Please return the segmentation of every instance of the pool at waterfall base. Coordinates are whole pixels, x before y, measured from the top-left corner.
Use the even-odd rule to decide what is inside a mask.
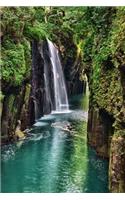
[[[31,193],[74,193],[95,193],[108,192],[108,160],[100,158],[96,154],[95,150],[90,147],[87,143],[87,110],[83,108],[83,97],[81,98],[78,97],[71,100],[70,105],[71,112],[63,113],[54,113],[45,116],[38,120],[31,129],[28,136],[25,140],[16,142],[12,144],[2,146],[1,188],[1,192],[6,193]]]

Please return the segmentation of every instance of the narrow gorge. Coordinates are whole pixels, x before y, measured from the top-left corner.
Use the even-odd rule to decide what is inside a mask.
[[[1,55],[2,59],[1,64],[2,68],[1,87],[1,91],[0,95],[1,101],[0,109],[1,117],[1,192],[5,193],[41,192],[52,192],[107,193],[120,193],[125,192],[125,22],[125,7],[3,7],[1,10]]]

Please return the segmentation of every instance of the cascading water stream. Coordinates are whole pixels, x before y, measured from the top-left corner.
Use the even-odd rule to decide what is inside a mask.
[[[53,74],[54,88],[55,107],[55,111],[58,112],[64,112],[69,110],[69,107],[67,93],[64,77],[64,76],[61,63],[60,60],[57,48],[56,48],[50,40],[47,40],[48,44],[49,51],[50,55],[50,59],[51,61]]]

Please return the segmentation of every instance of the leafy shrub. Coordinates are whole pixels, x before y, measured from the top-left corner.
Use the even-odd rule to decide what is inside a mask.
[[[26,71],[26,67],[24,51],[24,46],[21,44],[15,44],[8,40],[6,43],[5,47],[2,47],[2,79],[7,82],[11,84],[12,85],[16,85],[14,86],[20,85],[23,80],[24,80],[24,76]]]

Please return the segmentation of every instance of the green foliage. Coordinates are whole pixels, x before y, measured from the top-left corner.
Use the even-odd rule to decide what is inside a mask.
[[[117,10],[116,17],[113,23],[113,26],[111,34],[111,41],[110,45],[111,51],[113,58],[114,65],[117,67],[121,64],[124,64],[125,62],[125,7],[119,7]]]
[[[3,80],[5,80],[9,83],[13,85],[20,85],[24,78],[25,70],[26,70],[25,65],[25,61],[24,48],[22,44],[14,44],[10,41],[7,41],[6,44],[7,49],[6,50],[3,46],[2,49],[2,76]]]
[[[14,86],[18,86],[21,85],[22,81],[30,77],[31,63],[31,52],[30,41],[34,39],[39,40],[49,36],[49,32],[48,27],[50,28],[51,27],[47,25],[44,20],[44,8],[24,7],[5,7],[1,9],[1,26],[2,30],[1,31],[1,35],[3,36],[2,41],[2,59],[1,63],[2,69],[2,80],[9,84]]]
[[[3,33],[11,36],[12,37],[14,37],[19,38],[23,36],[23,31],[26,24],[30,24],[33,23],[34,11],[35,11],[34,8],[30,7],[4,7],[1,12],[2,12],[1,18],[2,20],[2,31]]]
[[[36,24],[32,26],[28,26],[25,31],[25,36],[26,36],[32,39],[33,38],[37,40],[41,40],[49,37],[49,31],[47,25],[45,23],[41,23],[37,22],[38,23],[34,23]]]

